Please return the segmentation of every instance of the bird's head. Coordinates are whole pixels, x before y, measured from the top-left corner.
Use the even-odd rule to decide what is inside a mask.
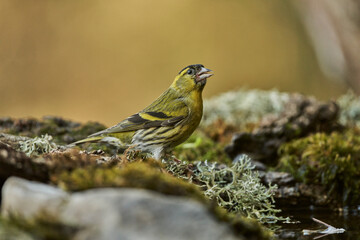
[[[208,77],[210,77],[213,75],[212,71],[204,67],[203,65],[199,64],[193,64],[195,65],[190,65],[181,70],[177,76],[176,77],[172,85],[172,87],[183,92],[200,91],[202,91],[206,83]]]

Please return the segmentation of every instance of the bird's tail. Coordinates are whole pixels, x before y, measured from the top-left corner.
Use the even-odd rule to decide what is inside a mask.
[[[97,136],[95,137],[91,137],[80,140],[67,145],[67,147],[73,147],[79,144],[90,142],[96,142],[100,141],[105,137],[101,136]]]

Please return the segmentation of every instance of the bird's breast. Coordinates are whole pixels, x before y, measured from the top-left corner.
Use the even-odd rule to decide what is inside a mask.
[[[203,103],[201,95],[201,92],[193,91],[195,92],[192,92],[188,101],[186,104],[187,104],[189,110],[189,114],[184,125],[185,127],[184,135],[188,137],[189,137],[199,124],[201,120],[203,112]]]
[[[199,124],[201,120],[203,111],[203,102],[201,94],[201,92],[195,91],[194,90],[191,94],[190,98],[188,98],[192,101],[189,101],[188,105],[190,112],[191,117],[194,119],[191,119]]]

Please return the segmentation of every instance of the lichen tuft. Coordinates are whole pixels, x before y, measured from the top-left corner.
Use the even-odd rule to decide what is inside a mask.
[[[344,125],[360,127],[360,97],[355,95],[352,91],[350,91],[338,98],[337,103],[339,104],[340,108],[340,113],[339,122]]]
[[[57,149],[57,145],[53,142],[52,141],[52,136],[46,134],[39,137],[35,137],[35,138],[23,141],[20,141],[19,144],[20,151],[24,152],[27,156],[37,156],[46,153],[48,153],[53,150]]]
[[[199,162],[195,165],[189,165],[185,162],[179,163],[169,163],[167,167],[168,171],[176,176],[187,179],[191,182],[199,184],[204,190],[204,195],[211,200],[215,200],[219,205],[228,211],[238,214],[245,217],[256,219],[262,223],[275,223],[279,221],[284,222],[290,221],[288,218],[278,217],[275,215],[281,210],[275,209],[273,197],[277,188],[275,185],[267,187],[261,183],[257,172],[253,171],[254,166],[250,163],[250,158],[245,155],[237,162],[230,167],[224,165],[220,165],[215,163]]]

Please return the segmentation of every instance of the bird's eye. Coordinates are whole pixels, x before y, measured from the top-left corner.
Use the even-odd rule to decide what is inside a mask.
[[[190,69],[186,72],[188,73],[186,74],[193,75],[195,71],[193,70],[195,69]]]

